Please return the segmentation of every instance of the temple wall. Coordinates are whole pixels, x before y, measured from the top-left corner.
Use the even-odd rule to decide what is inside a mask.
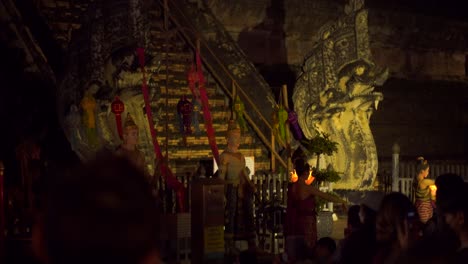
[[[391,79],[376,91],[383,91],[384,99],[371,118],[371,127],[376,143],[379,157],[391,157],[391,146],[398,141],[402,148],[402,154],[407,156],[424,155],[431,157],[457,157],[468,154],[467,137],[468,117],[468,61],[468,23],[444,19],[419,13],[403,11],[370,3],[369,27],[371,50],[377,65],[389,67]],[[279,1],[272,0],[252,1],[236,1],[210,0],[208,5],[253,62],[261,69],[266,65],[287,64],[287,69],[297,76],[304,59],[313,46],[318,29],[325,23],[336,18],[343,12],[343,1],[316,0],[312,1],[297,0]],[[268,11],[272,7],[278,15],[284,12],[284,20],[269,18]],[[279,78],[283,68],[274,74]],[[270,43],[280,43],[275,46]]]
[[[392,78],[386,82],[384,86],[378,90],[384,93],[384,99],[380,104],[378,110],[374,112],[370,123],[376,144],[379,157],[390,157],[392,153],[392,145],[396,142],[400,145],[402,157],[424,156],[429,159],[460,158],[467,155],[468,143],[467,131],[468,115],[467,111],[468,91],[466,84],[461,83],[434,81],[417,81]]]
[[[371,9],[369,17],[369,24],[371,39],[371,47],[376,63],[388,67],[393,76],[405,79],[428,80],[468,81],[466,69],[468,50],[468,37],[466,33],[468,29],[468,23],[443,20],[439,18],[403,13],[393,13],[381,10]]]
[[[371,39],[371,49],[377,63],[390,69],[392,74],[398,77],[408,79],[459,80],[466,81],[466,57],[468,53],[468,40],[466,34],[468,30],[468,23],[453,21],[411,13],[397,12],[371,7],[369,13],[369,24]],[[255,64],[271,63],[271,57],[281,52],[286,52],[285,62],[295,68],[301,65],[305,56],[313,46],[318,29],[328,21],[337,18],[343,10],[343,2],[319,0],[312,1],[298,0],[279,1],[275,0],[245,1],[233,1],[211,0],[208,3],[213,12],[235,40],[247,34],[258,41],[242,46],[247,54],[254,54],[251,58]],[[285,43],[283,51],[268,46],[266,40],[280,36]],[[271,9],[274,14],[279,13],[284,8],[284,20],[268,16]],[[281,37],[279,30],[285,33]]]

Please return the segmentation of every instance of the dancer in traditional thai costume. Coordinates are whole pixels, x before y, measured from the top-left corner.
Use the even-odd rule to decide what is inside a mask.
[[[291,183],[288,189],[288,199],[286,219],[286,226],[285,233],[287,240],[288,259],[294,260],[302,252],[297,252],[303,245],[307,248],[311,249],[315,246],[317,239],[317,227],[316,196],[331,202],[345,205],[347,203],[336,196],[322,192],[312,184],[310,183],[311,169],[304,156],[300,156],[294,159],[294,167],[298,178],[295,182]]]
[[[429,174],[429,165],[427,161],[423,157],[419,157],[417,167],[417,174],[413,182],[413,186],[415,195],[415,205],[420,218],[421,222],[425,224],[432,217],[435,206],[434,202],[435,198],[435,185],[434,180],[430,179],[426,179]]]

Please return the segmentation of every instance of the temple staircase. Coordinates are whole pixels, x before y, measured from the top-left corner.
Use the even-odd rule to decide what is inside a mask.
[[[226,148],[226,134],[228,121],[232,118],[232,95],[237,92],[242,98],[249,98],[244,101],[246,109],[247,121],[255,126],[249,126],[249,131],[243,134],[240,150],[246,157],[254,157],[256,170],[270,170],[270,164],[269,151],[262,138],[257,135],[259,131],[269,136],[264,138],[270,138],[271,131],[267,134],[262,131],[269,131],[268,123],[264,122],[263,127],[253,120],[260,120],[263,116],[258,109],[254,109],[247,100],[253,100],[260,106],[264,105],[267,97],[272,95],[270,89],[254,69],[249,69],[262,85],[263,90],[249,89],[258,98],[248,95],[237,85],[233,75],[228,69],[227,63],[219,66],[221,59],[208,51],[212,45],[208,46],[208,42],[202,42],[197,29],[183,26],[176,19],[173,10],[178,7],[171,5],[168,20],[164,21],[164,7],[163,2],[157,2],[149,12],[151,21],[150,40],[151,45],[147,50],[154,59],[147,69],[149,76],[148,80],[151,93],[153,95],[152,110],[163,155],[167,153],[170,166],[178,177],[185,177],[196,172],[201,162],[207,163],[212,162],[213,158],[205,128],[202,111],[199,115],[199,126],[201,133],[196,134],[192,123],[193,134],[184,137],[179,128],[180,124],[177,115],[177,104],[184,95],[192,102],[192,96],[188,86],[187,73],[191,64],[194,60],[197,40],[193,36],[197,37],[199,41],[205,77],[207,81],[206,85],[217,143],[220,153]],[[259,107],[267,114],[268,107]],[[253,67],[244,57],[243,62]],[[197,6],[189,3],[193,8]],[[233,45],[237,44],[231,40]]]

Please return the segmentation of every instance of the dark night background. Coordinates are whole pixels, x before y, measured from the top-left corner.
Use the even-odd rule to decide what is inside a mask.
[[[9,30],[1,30],[0,39],[0,81],[1,85],[0,100],[0,118],[2,125],[0,137],[0,159],[4,160],[8,171],[12,173],[18,165],[15,161],[15,149],[22,141],[30,139],[39,143],[42,148],[42,154],[50,160],[62,161],[75,159],[64,136],[56,115],[56,85],[54,80],[60,80],[65,68],[65,58],[66,52],[56,41],[43,16],[31,0],[14,1],[23,19],[23,21],[42,50],[53,73],[53,76],[42,76],[32,72],[25,72],[28,63],[22,50],[14,45]],[[428,80],[419,84],[395,79],[390,79],[384,88],[385,99],[380,110],[376,112],[374,119],[378,119],[376,130],[391,112],[384,112],[386,101],[398,101],[400,96],[404,97],[406,92],[401,86],[415,86],[425,90],[431,85],[437,88],[431,90],[425,98],[433,98],[433,101],[426,101],[424,107],[429,108],[437,107],[440,114],[441,126],[452,126],[462,129],[453,133],[459,134],[461,130],[464,138],[463,151],[440,153],[439,158],[449,157],[464,158],[468,153],[466,126],[467,122],[468,103],[462,103],[458,109],[454,110],[460,115],[458,120],[463,120],[463,124],[446,123],[453,117],[443,115],[452,106],[450,101],[454,93],[466,96],[466,84],[451,84],[434,82]],[[407,12],[462,21],[468,21],[466,1],[446,0],[378,1],[366,1],[367,7],[389,10],[396,12]],[[289,68],[281,65],[257,65],[267,81],[274,87],[285,82],[291,87],[294,82],[294,77]],[[281,19],[281,12],[272,12],[273,19]],[[2,20],[1,28],[6,29],[9,22]],[[287,8],[288,2],[276,1]],[[377,143],[387,141],[376,136]],[[439,144],[429,140],[425,144]],[[344,4],[343,0],[335,1],[339,4]],[[395,127],[395,129],[406,129],[403,127]],[[415,101],[419,100],[416,92]],[[443,98],[446,93],[451,96]],[[468,32],[464,34],[468,39]]]

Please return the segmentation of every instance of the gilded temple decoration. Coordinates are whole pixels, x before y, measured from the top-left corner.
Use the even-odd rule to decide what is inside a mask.
[[[378,68],[372,61],[372,57],[369,46],[369,39],[367,19],[368,13],[363,7],[363,0],[351,0],[345,8],[345,14],[336,21],[324,25],[319,32],[320,39],[307,56],[303,65],[303,71],[296,84],[293,95],[293,99],[299,122],[306,137],[310,139],[320,133],[329,134],[331,139],[339,143],[338,152],[320,163],[326,167],[330,164],[338,171],[343,173],[342,179],[333,186],[338,189],[370,189],[377,173],[377,154],[374,140],[369,124],[370,116],[383,98],[382,94],[373,90],[376,85],[382,85],[388,76],[388,71]]]

